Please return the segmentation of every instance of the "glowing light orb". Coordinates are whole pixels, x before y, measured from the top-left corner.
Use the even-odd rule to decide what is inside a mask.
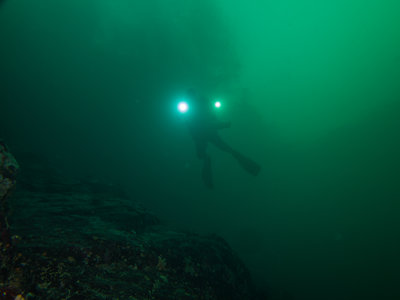
[[[216,108],[220,108],[221,106],[221,105],[220,101],[216,101],[214,104],[214,105]]]
[[[182,113],[186,113],[188,111],[189,107],[187,103],[188,102],[182,101],[180,102],[179,102],[178,106],[178,110]]]

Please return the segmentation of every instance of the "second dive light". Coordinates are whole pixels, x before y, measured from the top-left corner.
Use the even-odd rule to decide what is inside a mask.
[[[220,101],[216,101],[215,100],[214,105],[216,108],[220,108],[221,106],[221,102]]]

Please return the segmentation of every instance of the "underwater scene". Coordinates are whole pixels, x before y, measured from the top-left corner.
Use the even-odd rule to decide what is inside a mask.
[[[13,300],[60,299],[203,300],[399,300],[400,295],[400,2],[392,0],[275,0],[0,0],[0,299]]]

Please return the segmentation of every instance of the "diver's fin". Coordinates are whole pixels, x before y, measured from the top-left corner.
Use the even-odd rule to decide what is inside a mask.
[[[248,158],[236,151],[232,153],[233,157],[238,161],[242,168],[252,175],[257,176],[261,169],[261,166],[257,163],[249,158]]]
[[[208,156],[204,159],[204,163],[202,171],[202,178],[207,188],[212,189],[214,188],[212,177],[211,160],[210,156]]]

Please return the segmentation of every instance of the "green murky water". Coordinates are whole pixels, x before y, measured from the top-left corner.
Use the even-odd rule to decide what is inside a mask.
[[[70,173],[93,175],[122,183],[131,193],[168,222],[190,230],[218,233],[227,239],[249,266],[256,281],[270,290],[272,299],[399,299],[400,265],[399,177],[400,73],[400,4],[396,1],[291,1],[187,1],[179,0],[157,1],[93,1],[8,0],[0,2],[0,134],[15,152],[29,151],[41,153]],[[193,143],[176,109],[176,101],[189,86],[208,96],[222,98],[224,102],[219,119],[232,122],[232,127],[220,134],[229,144],[260,163],[264,169],[256,179],[245,173],[232,158],[210,146],[216,188],[212,191],[205,189],[200,177],[201,163],[196,157]]]

